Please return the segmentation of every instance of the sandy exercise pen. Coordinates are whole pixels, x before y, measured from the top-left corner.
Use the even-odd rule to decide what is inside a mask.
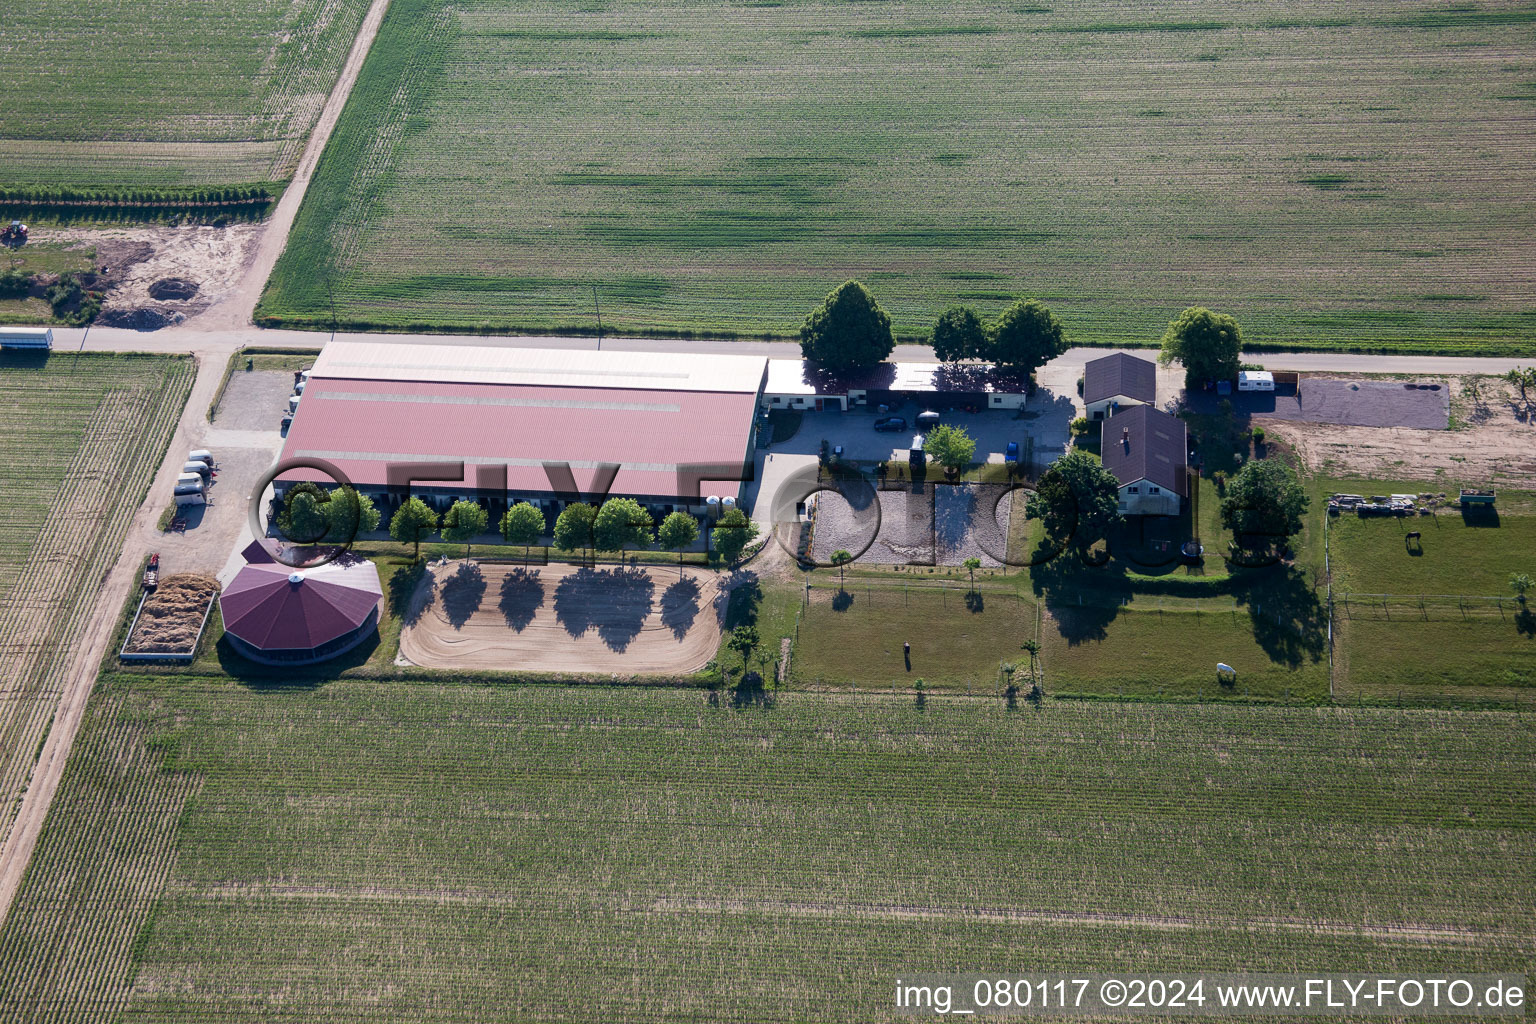
[[[433,566],[413,597],[401,636],[400,653],[412,663],[428,667],[491,669],[544,672],[685,673],[702,669],[717,653],[726,601],[715,572],[659,566],[533,566],[455,561]]]

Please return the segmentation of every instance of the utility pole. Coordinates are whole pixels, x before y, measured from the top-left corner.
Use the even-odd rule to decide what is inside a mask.
[[[594,305],[597,317],[597,350],[601,349],[602,328],[601,321],[600,306],[598,300],[598,292],[595,282],[592,287],[594,299]]]
[[[325,283],[332,315],[332,326],[330,334],[330,341],[334,341],[334,337],[336,332],[338,319],[334,297],[331,273],[327,270],[325,278]]]

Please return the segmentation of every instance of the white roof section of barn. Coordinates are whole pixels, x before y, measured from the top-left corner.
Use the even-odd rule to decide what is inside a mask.
[[[765,356],[553,349],[451,343],[334,341],[324,346],[310,373],[315,378],[401,381],[756,394],[765,379],[767,360]]]

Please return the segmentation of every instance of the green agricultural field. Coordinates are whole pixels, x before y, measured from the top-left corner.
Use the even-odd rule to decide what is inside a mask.
[[[317,1021],[618,1020],[884,1020],[895,971],[1043,965],[1079,970],[1521,970],[1536,952],[1530,926],[1536,805],[1528,782],[1536,737],[1515,714],[1052,703],[1010,712],[995,698],[932,697],[921,711],[907,698],[782,695],[775,707],[736,710],[691,691],[438,686],[339,681],[317,688],[250,689],[214,678],[119,675],[101,679],[24,885],[0,935],[0,1015],[9,1020],[223,1021],[237,1018]]]
[[[1152,343],[1178,308],[1199,302],[1235,312],[1256,345],[1518,351],[1536,349],[1532,112],[1536,97],[1536,5],[1496,0],[1479,4],[1350,0],[1298,9],[1293,2],[1217,0],[1126,6],[1105,0],[1050,6],[1004,4],[620,2],[582,8],[544,2],[395,0],[260,307],[263,323],[326,326],[334,315],[349,326],[592,331],[595,285],[605,327],[614,332],[793,334],[813,304],[845,277],[868,280],[904,337],[924,334],[945,305],[965,301],[991,316],[1020,293],[1047,299],[1078,343]]]
[[[163,456],[196,372],[190,358],[57,353],[48,358],[8,353],[0,357],[0,389],[8,398],[0,407],[0,565],[0,675],[8,692],[0,707],[0,838],[7,833],[58,702],[67,666],[86,627],[98,585],[120,556],[124,534]]]
[[[88,3],[81,0],[33,0],[8,6],[0,55],[0,186],[75,186],[104,189],[276,182],[289,177],[368,8],[367,0],[185,0]]]

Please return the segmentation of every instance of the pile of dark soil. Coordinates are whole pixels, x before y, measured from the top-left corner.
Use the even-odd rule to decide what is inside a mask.
[[[193,298],[199,290],[199,285],[195,282],[173,277],[161,279],[148,286],[148,293],[152,298],[163,301],[184,300]]]

